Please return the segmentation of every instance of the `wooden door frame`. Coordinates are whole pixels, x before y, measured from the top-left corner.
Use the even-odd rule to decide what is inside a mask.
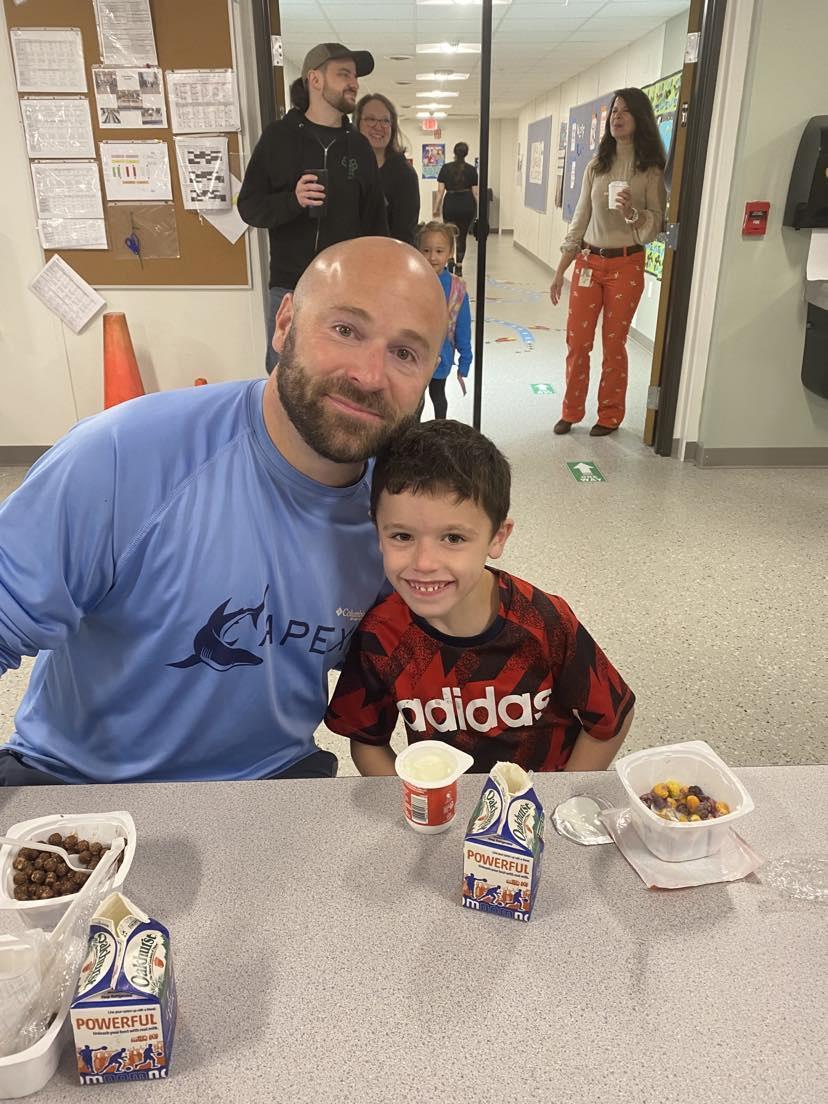
[[[261,127],[262,132],[270,123],[282,118],[286,110],[284,81],[275,79],[272,50],[272,35],[281,33],[279,0],[253,0],[252,11],[256,64],[255,68],[258,93]]]
[[[679,98],[676,155],[668,213],[669,222],[678,226],[676,248],[666,247],[651,376],[651,387],[659,388],[657,409],[647,409],[643,442],[653,445],[657,455],[671,456],[691,287],[693,276],[710,127],[712,119],[727,4],[727,0],[691,0],[688,18],[688,33],[700,33],[698,61],[684,65]],[[692,166],[693,171],[685,176],[684,166]]]

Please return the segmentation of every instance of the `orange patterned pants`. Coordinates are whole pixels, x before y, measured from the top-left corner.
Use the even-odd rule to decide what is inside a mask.
[[[567,324],[566,385],[561,417],[575,424],[583,419],[589,382],[590,357],[599,314],[603,310],[602,329],[603,361],[598,396],[598,423],[613,428],[621,424],[624,418],[628,368],[626,342],[630,325],[644,288],[644,252],[639,252],[625,257],[603,258],[595,254],[579,254],[576,260],[571,288]],[[592,270],[590,286],[582,286],[582,272]]]

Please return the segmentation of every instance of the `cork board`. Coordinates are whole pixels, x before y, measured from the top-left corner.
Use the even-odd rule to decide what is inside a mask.
[[[176,165],[172,130],[100,129],[97,124],[91,66],[102,63],[92,0],[28,0],[23,4],[3,0],[8,28],[23,27],[77,27],[81,30],[96,156],[100,164],[99,142],[159,139],[167,143],[180,257],[143,260],[143,264],[112,249],[113,233],[107,219],[110,250],[58,250],[60,256],[92,286],[249,286],[246,233],[234,245],[194,211],[184,209]],[[233,68],[229,0],[151,0],[151,9],[160,69]],[[238,134],[228,134],[230,170],[239,180],[243,177]],[[55,251],[45,251],[47,261]],[[109,206],[104,195],[104,212]]]

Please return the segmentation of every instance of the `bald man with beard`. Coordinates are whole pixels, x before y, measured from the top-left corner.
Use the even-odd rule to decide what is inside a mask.
[[[0,752],[0,785],[250,779],[331,776],[337,760],[312,742],[327,705],[327,672],[343,658],[352,632],[381,589],[384,575],[369,511],[369,458],[417,409],[447,331],[447,310],[442,289],[424,258],[411,247],[387,238],[367,238],[335,245],[318,256],[279,308],[273,342],[281,361],[272,377],[145,396],[81,422],[47,453],[0,509],[0,674],[19,665],[21,656],[39,654],[9,742]]]

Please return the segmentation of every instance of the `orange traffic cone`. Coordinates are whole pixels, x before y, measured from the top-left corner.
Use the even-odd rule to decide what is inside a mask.
[[[124,312],[108,312],[103,315],[104,369],[104,408],[107,409],[122,402],[145,394],[144,388],[138,367]]]

